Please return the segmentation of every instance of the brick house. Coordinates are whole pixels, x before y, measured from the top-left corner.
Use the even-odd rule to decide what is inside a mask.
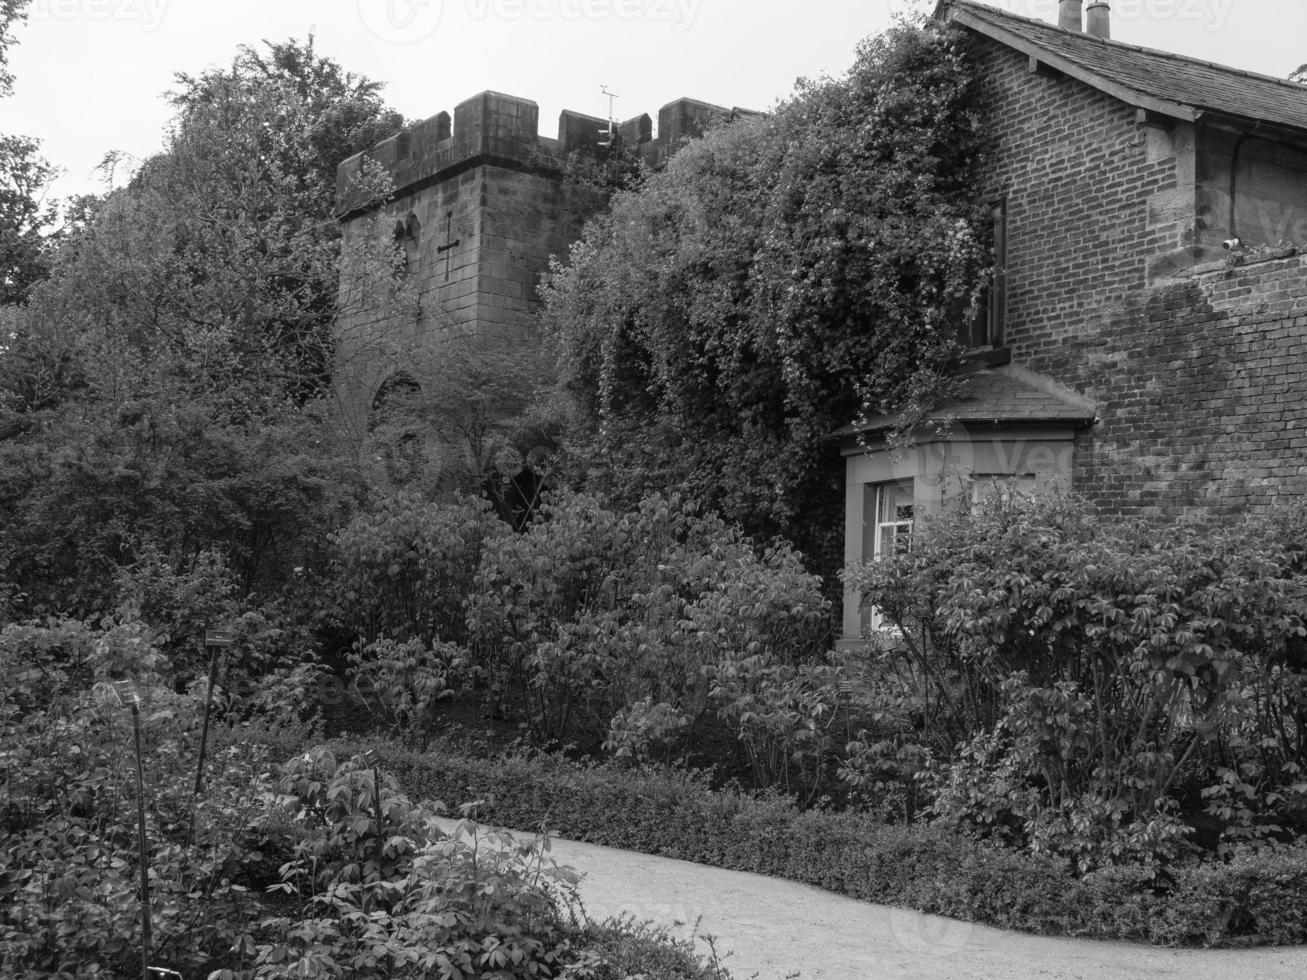
[[[962,397],[940,407],[908,452],[886,446],[894,418],[876,418],[846,431],[846,561],[872,560],[899,545],[914,516],[968,495],[996,477],[1029,487],[1069,486],[1112,513],[1180,519],[1237,513],[1307,492],[1307,258],[1290,243],[1307,244],[1307,86],[1110,40],[1108,3],[1061,0],[1058,25],[1021,17],[967,0],[941,0],[935,15],[973,44],[979,67],[979,111],[994,139],[980,194],[993,206],[996,268],[984,321],[964,328],[975,366]],[[850,594],[845,599],[843,636],[855,639],[867,625],[867,613]]]

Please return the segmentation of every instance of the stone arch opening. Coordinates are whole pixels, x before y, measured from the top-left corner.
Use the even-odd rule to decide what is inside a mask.
[[[368,420],[368,430],[376,459],[384,465],[390,480],[403,486],[418,479],[429,469],[428,426],[421,385],[407,373],[397,372],[386,379],[379,387],[373,398]]]

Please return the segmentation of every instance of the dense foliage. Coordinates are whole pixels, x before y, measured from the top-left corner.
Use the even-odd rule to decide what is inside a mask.
[[[151,629],[127,615],[95,625],[71,621],[8,626],[0,634],[0,763],[5,789],[0,808],[0,971],[6,976],[128,976],[140,973],[141,939],[133,721],[108,682],[129,675],[142,697],[143,783],[152,931],[150,965],[217,980],[294,976],[341,977],[372,976],[500,980],[526,977],[619,980],[618,965],[648,955],[651,980],[725,980],[725,973],[698,960],[688,946],[625,922],[587,922],[568,896],[577,876],[544,857],[542,844],[488,834],[470,823],[440,823],[441,805],[412,803],[371,757],[337,757],[325,748],[308,748],[312,727],[285,719],[302,700],[271,677],[261,678],[256,695],[273,694],[280,722],[257,710],[257,700],[220,691],[203,787],[196,793],[202,688],[177,693]]]
[[[809,881],[850,895],[1025,928],[1176,943],[1306,942],[1307,862],[1295,838],[1307,825],[1307,510],[1222,529],[1109,525],[1075,502],[997,499],[991,508],[920,524],[910,552],[852,572],[848,582],[889,624],[860,649],[830,653],[829,567],[840,489],[825,437],[862,413],[914,409],[945,392],[985,254],[967,199],[977,147],[967,55],[945,34],[903,27],[865,43],[847,77],[808,85],[770,116],[715,130],[654,176],[617,154],[580,178],[615,196],[547,285],[546,318],[565,370],[554,401],[527,404],[542,380],[533,356],[451,345],[432,394],[382,403],[366,441],[347,446],[331,420],[332,320],[355,303],[409,302],[390,241],[345,254],[331,212],[336,162],[399,126],[373,85],[295,41],[242,52],[228,70],[180,78],[168,147],[114,194],[80,203],[46,281],[37,192],[48,175],[30,143],[0,140],[4,302],[31,297],[21,318],[5,314],[0,353],[0,973],[63,976],[131,974],[140,938],[131,722],[108,682],[131,676],[144,695],[145,787],[157,962],[218,980],[294,975],[706,980],[722,974],[655,932],[568,915],[569,876],[533,848],[440,823],[430,799],[492,798],[491,817],[524,827],[548,816],[572,835]],[[603,765],[539,756],[492,761],[324,748],[308,719],[344,678],[384,725],[418,745],[447,729],[453,698],[532,746],[612,758]],[[213,662],[217,712],[204,788],[193,790],[211,629],[222,627],[232,643]],[[554,448],[558,404],[570,418],[557,471],[581,489],[515,482],[526,446]],[[468,471],[421,458],[415,431],[457,449]],[[5,48],[24,4],[0,0],[0,96]],[[431,499],[460,480],[490,499]],[[759,795],[708,790],[735,779]]]
[[[638,510],[623,514],[608,510],[590,496],[569,496],[548,507],[524,535],[502,535],[488,545],[469,604],[468,624],[494,697],[527,720],[535,736],[546,743],[579,734],[587,738],[604,737],[629,754],[644,754],[680,732],[683,750],[714,703],[705,665],[794,665],[822,652],[828,614],[817,583],[786,548],[760,553],[737,532],[682,499],[654,496],[641,501]]]
[[[942,392],[956,345],[957,318],[970,304],[983,257],[973,221],[970,180],[981,138],[969,106],[971,70],[955,39],[933,30],[901,27],[863,43],[855,66],[841,79],[809,84],[765,119],[733,123],[683,147],[662,172],[614,199],[610,211],[593,222],[545,287],[545,322],[560,341],[563,382],[576,401],[570,445],[583,476],[620,502],[629,503],[654,488],[676,487],[762,539],[784,532],[824,568],[836,567],[833,531],[840,485],[824,438],[862,414],[924,401]]]
[[[12,92],[13,77],[8,68],[8,48],[15,43],[14,28],[26,20],[26,10],[30,0],[0,0],[0,97],[8,96]]]
[[[32,286],[47,274],[50,248],[46,237],[56,217],[56,208],[46,197],[56,169],[40,155],[40,143],[30,137],[0,132],[0,307],[24,302]],[[28,0],[0,0],[0,100],[11,94],[14,78],[7,68],[8,49],[15,43],[15,28],[26,20]],[[5,324],[0,320],[0,351],[7,342]]]
[[[265,54],[244,50],[229,70],[179,80],[178,115],[164,152],[144,162],[128,186],[92,204],[61,244],[51,278],[37,289],[0,362],[0,550],[0,582],[25,599],[22,609],[86,614],[114,607],[114,572],[154,547],[184,573],[207,547],[223,551],[245,591],[276,592],[293,579],[292,569],[316,563],[319,542],[357,493],[356,469],[325,419],[332,352],[331,323],[339,307],[339,230],[332,216],[334,161],[370,143],[400,122],[378,98],[377,87],[316,54],[311,42],[271,44]],[[389,255],[377,255],[377,275],[389,272]]]
[[[850,583],[900,631],[887,648],[886,665],[913,706],[913,727],[924,754],[936,762],[926,777],[936,820],[1013,844],[1070,857],[1086,869],[1132,856],[1166,859],[1182,851],[1193,823],[1225,843],[1301,830],[1307,813],[1307,649],[1306,514],[1301,508],[1249,521],[1237,528],[1173,527],[1160,535],[1141,525],[1105,522],[1081,504],[1064,500],[1026,501],[1000,495],[981,513],[946,516],[915,536],[912,552],[856,571]]]
[[[628,514],[607,509],[593,496],[564,493],[553,498],[520,534],[471,503],[430,504],[413,497],[392,498],[375,514],[360,515],[337,536],[334,581],[341,624],[354,643],[355,682],[405,733],[422,739],[440,726],[439,702],[460,691],[482,697],[490,714],[518,723],[539,745],[572,742],[626,759],[692,757],[724,734],[758,785],[776,785],[810,797],[834,783],[855,702],[846,689],[848,672],[825,658],[830,613],[819,584],[786,546],[760,550],[739,532],[678,497],[650,496]]]
[[[24,303],[33,286],[48,274],[51,248],[48,238],[56,219],[56,206],[47,199],[49,188],[56,175],[56,169],[40,155],[40,143],[26,136],[0,134],[0,305]]]

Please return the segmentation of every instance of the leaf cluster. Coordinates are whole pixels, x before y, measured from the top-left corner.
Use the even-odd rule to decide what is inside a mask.
[[[571,444],[586,478],[621,502],[655,487],[676,487],[761,537],[785,533],[806,549],[831,546],[829,521],[813,516],[834,500],[835,474],[824,462],[826,437],[858,416],[940,391],[955,354],[958,317],[970,304],[984,257],[975,230],[970,184],[982,141],[970,103],[972,68],[957,41],[932,29],[900,27],[862,44],[855,66],[842,78],[807,84],[769,117],[726,125],[682,147],[666,168],[632,192],[619,194],[546,281],[544,322],[558,339],[565,385],[577,405]]]
[[[1280,834],[1301,822],[1307,787],[1300,776],[1307,759],[1306,587],[1303,578],[1304,519],[1300,507],[1257,518],[1233,528],[1183,526],[1157,529],[1101,519],[1080,502],[998,497],[984,512],[943,517],[915,536],[913,552],[853,570],[847,582],[898,629],[888,662],[906,697],[915,697],[914,726],[940,763],[929,780],[938,818],[1025,846],[1072,856],[1087,868],[1133,855],[1171,857],[1190,832],[1180,817],[1216,836],[1205,844]]]
[[[358,489],[358,466],[326,420],[334,351],[332,324],[342,302],[354,301],[339,290],[342,242],[333,214],[335,161],[369,144],[399,122],[371,84],[317,54],[312,39],[243,50],[229,69],[179,79],[176,119],[163,152],[143,163],[126,186],[82,205],[78,222],[61,237],[51,277],[35,289],[0,358],[0,518],[8,530],[0,542],[0,578],[28,596],[28,611],[55,609],[84,613],[113,607],[115,572],[154,547],[184,573],[206,548],[225,553],[243,589],[277,591],[293,581],[291,569],[313,565],[326,527],[336,524]],[[383,279],[391,272],[385,256],[365,265]]]

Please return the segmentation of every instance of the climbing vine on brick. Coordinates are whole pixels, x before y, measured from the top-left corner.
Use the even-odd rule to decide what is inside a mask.
[[[862,413],[922,403],[941,392],[956,352],[955,327],[971,302],[983,259],[969,187],[982,138],[970,106],[972,75],[966,51],[936,29],[901,26],[863,43],[853,67],[844,77],[805,83],[767,118],[728,125],[687,146],[638,190],[617,195],[609,212],[591,223],[566,264],[556,267],[545,288],[545,321],[559,340],[565,385],[576,409],[569,443],[589,479],[634,498],[646,488],[678,485],[757,535],[790,534],[807,549],[831,547],[839,480],[824,438]]]

